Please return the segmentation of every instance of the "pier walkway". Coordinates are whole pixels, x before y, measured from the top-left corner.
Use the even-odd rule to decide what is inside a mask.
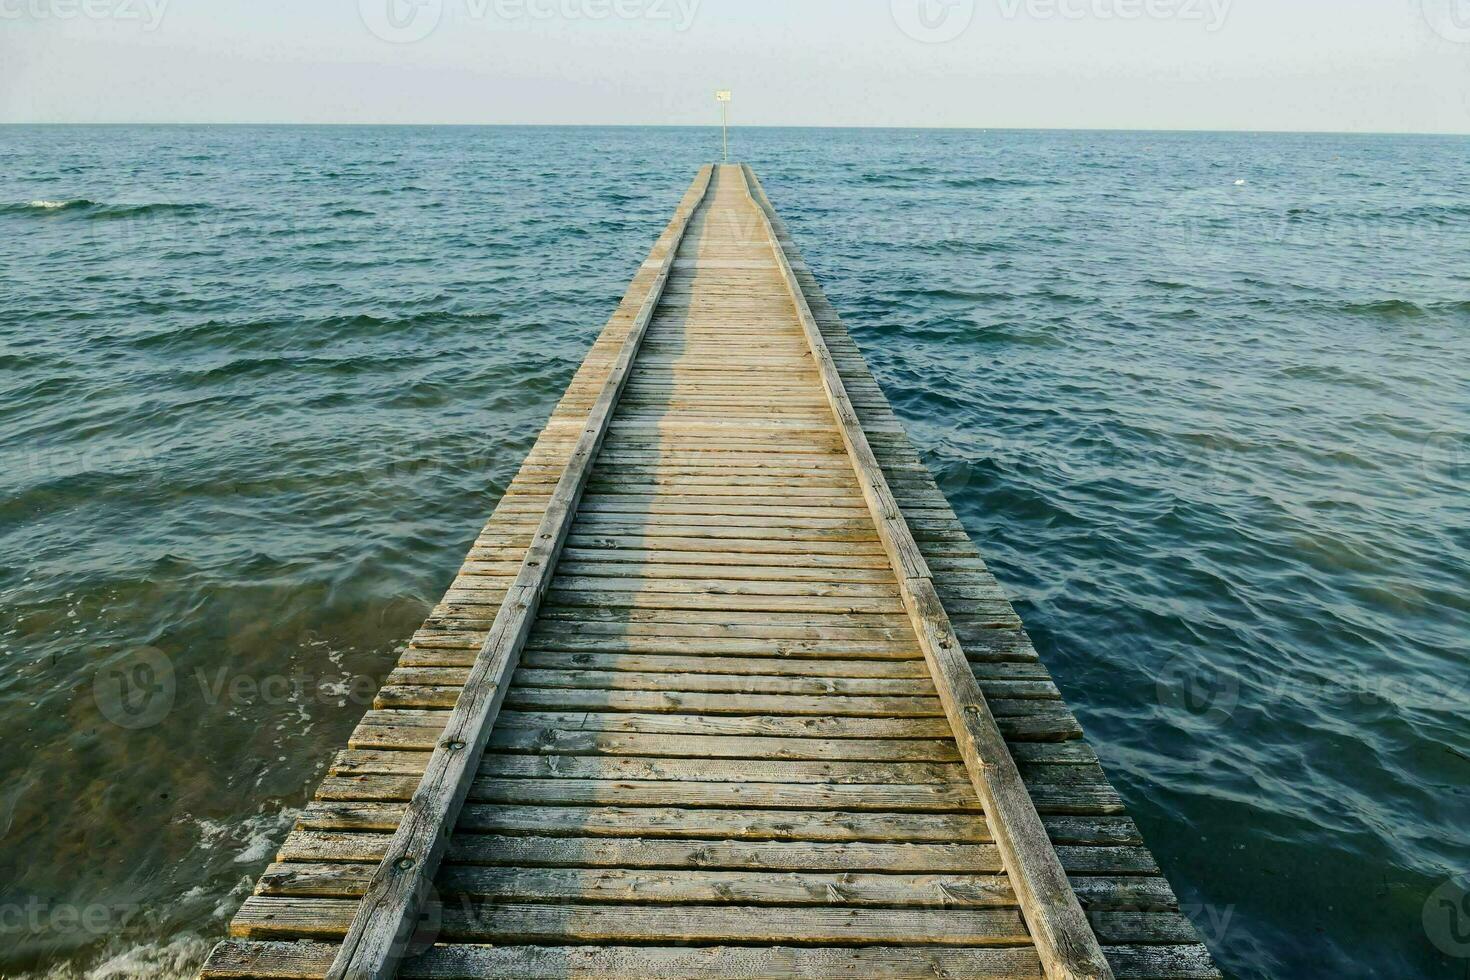
[[[925,468],[749,168],[723,165],[699,173],[443,598],[419,631],[202,973],[204,977],[338,978],[1051,977],[1208,978],[1218,974],[993,577]]]

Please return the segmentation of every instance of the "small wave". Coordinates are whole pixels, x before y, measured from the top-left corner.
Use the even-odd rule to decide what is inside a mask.
[[[1397,318],[1418,317],[1424,315],[1425,310],[1417,304],[1406,300],[1393,299],[1367,302],[1347,303],[1342,306],[1342,311],[1351,314]]]
[[[956,239],[947,239],[939,241],[916,245],[915,250],[921,253],[951,256],[958,254],[970,254],[975,255],[1012,252],[1016,250],[1013,245],[998,242],[968,241]]]
[[[1018,324],[986,326],[974,335],[972,342],[985,347],[1011,347],[1052,349],[1064,347],[1066,343],[1050,328],[1043,325],[1034,326]]]
[[[1391,395],[1392,388],[1376,379],[1348,370],[1341,366],[1327,363],[1295,364],[1281,369],[1278,374],[1290,380],[1316,382],[1337,386],[1347,386],[1382,392]]]
[[[52,213],[61,211],[95,207],[95,203],[86,199],[72,199],[62,200],[38,199],[23,203],[0,205],[0,213]]]
[[[209,205],[192,203],[177,204],[173,203],[150,203],[133,205],[116,204],[112,205],[95,205],[95,218],[119,218],[160,214],[185,214],[209,209]]]
[[[74,213],[90,218],[101,219],[125,218],[170,213],[186,213],[208,208],[208,205],[188,203],[180,204],[159,202],[139,204],[104,204],[84,198],[61,200],[39,199],[23,204],[0,205],[0,213],[28,213],[42,215]]]
[[[975,189],[987,187],[1027,187],[1049,182],[1023,178],[986,175],[954,177],[942,177],[934,180],[928,179],[937,176],[931,168],[910,168],[905,171],[862,175],[859,179],[862,183],[882,187],[903,187],[921,183],[956,189]]]
[[[1367,212],[1362,216],[1369,220],[1398,221],[1433,224],[1460,224],[1470,217],[1470,205],[1462,204],[1422,204],[1406,207]]]
[[[937,288],[906,288],[895,290],[893,296],[900,300],[913,300],[933,302],[968,303],[991,302],[1005,302],[1015,298],[1012,294],[992,291],[939,287]]]
[[[960,189],[970,189],[984,187],[1026,187],[1037,186],[1045,182],[1022,178],[1010,178],[990,176],[975,176],[977,177],[951,178],[940,181],[943,186]]]
[[[409,335],[424,340],[432,336],[455,335],[502,322],[503,315],[495,311],[466,311],[431,310],[389,317],[366,314],[351,314],[305,319],[287,317],[268,319],[211,319],[145,334],[113,335],[97,340],[98,344],[179,355],[187,351],[211,353],[256,352],[256,356],[235,357],[202,371],[188,371],[190,377],[228,377],[240,373],[267,372],[273,369],[289,370],[294,365],[331,371],[350,370],[376,362],[374,358],[307,355],[306,351],[330,351],[338,345],[364,340],[382,341],[393,336]]]

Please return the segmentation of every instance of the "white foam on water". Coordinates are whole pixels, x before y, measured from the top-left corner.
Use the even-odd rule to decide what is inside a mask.
[[[73,203],[72,201],[55,201],[42,199],[28,202],[30,207],[44,209],[54,209],[63,208]]]
[[[160,980],[188,977],[196,974],[212,944],[198,937],[189,936],[177,938],[163,945],[150,944],[135,947],[113,956],[91,969],[85,974],[86,980],[110,980],[135,977],[154,977]]]
[[[217,889],[197,884],[178,897],[177,904],[201,901],[215,902],[212,909],[202,910],[193,927],[207,933],[219,932],[217,939],[205,939],[191,932],[139,943],[139,937],[115,937],[99,952],[28,973],[0,973],[4,980],[168,980],[186,980],[195,976],[212,946],[224,933],[223,923],[251,892],[254,882],[249,874],[239,878],[225,895],[211,894]],[[234,824],[194,817],[190,818],[201,831],[197,846],[205,850],[222,849],[233,854],[233,864],[257,864],[268,860],[301,813],[290,808],[259,814]]]
[[[5,975],[12,980],[132,980],[139,977],[148,980],[185,980],[196,975],[213,944],[199,936],[185,935],[162,942],[107,949],[91,962],[59,964],[37,972]]]
[[[209,850],[224,847],[235,851],[234,863],[254,863],[265,860],[271,855],[299,816],[301,811],[288,808],[277,811],[264,812],[232,825],[203,818],[191,818],[200,828],[199,848]]]

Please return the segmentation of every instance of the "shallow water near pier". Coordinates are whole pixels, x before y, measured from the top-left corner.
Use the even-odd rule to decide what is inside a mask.
[[[1465,977],[1470,966],[1470,820],[1470,195],[1470,138],[790,129],[737,131],[736,153],[752,164],[952,502],[1004,584],[1195,923],[1230,974],[1243,977]],[[197,968],[459,561],[697,168],[719,145],[711,130],[307,127],[0,127],[0,808],[0,975],[68,977],[182,976]],[[130,664],[126,689],[97,683],[100,666]]]

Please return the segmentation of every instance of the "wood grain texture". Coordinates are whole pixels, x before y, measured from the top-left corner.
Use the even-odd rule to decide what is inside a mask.
[[[582,364],[439,604],[412,637],[388,679],[202,972],[207,977],[379,977],[419,977],[842,977],[1025,976],[1214,977],[1213,966],[1001,590],[931,478],[753,175],[729,165],[700,173]],[[1073,910],[1093,945],[1068,947]]]

